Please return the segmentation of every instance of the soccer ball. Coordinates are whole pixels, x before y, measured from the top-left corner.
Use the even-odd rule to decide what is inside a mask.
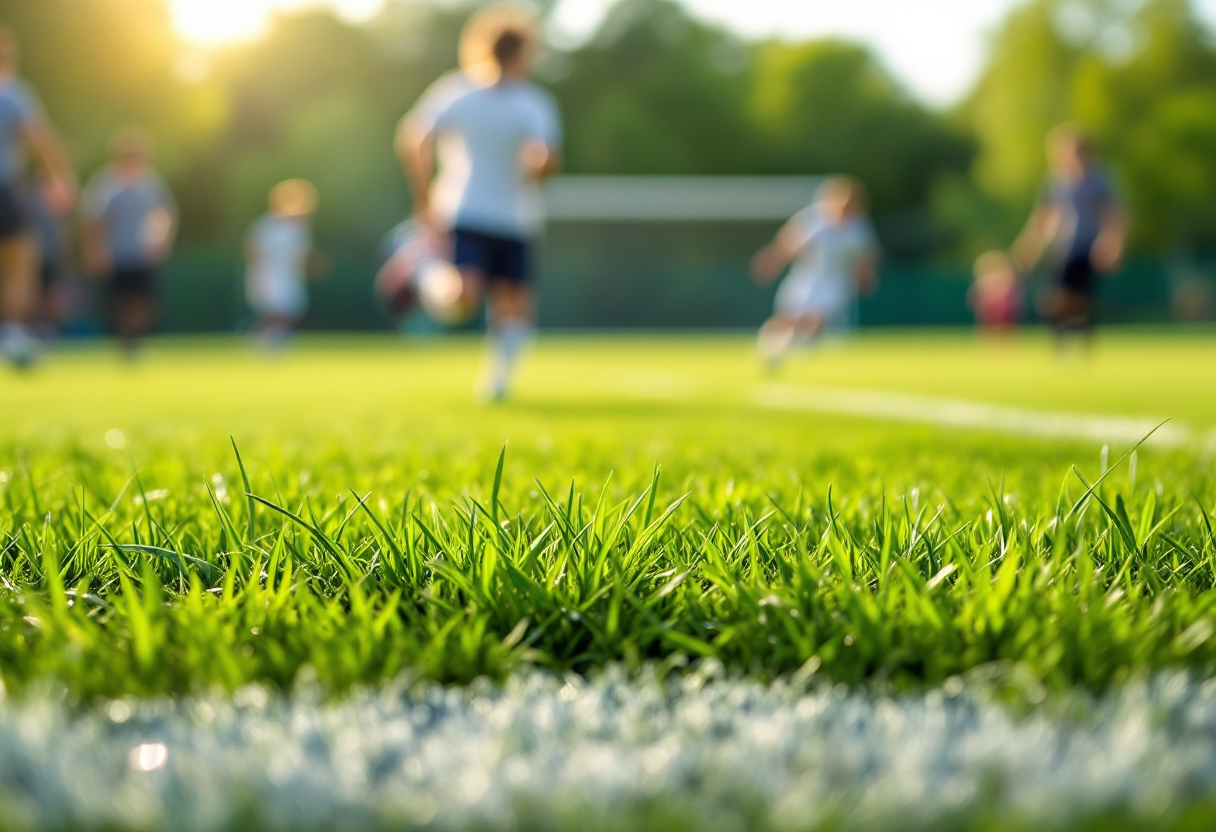
[[[466,288],[463,277],[458,269],[448,262],[436,259],[424,263],[418,270],[418,293],[422,308],[432,319],[446,326],[458,326],[469,322],[476,315],[477,305]]]
[[[374,289],[382,305],[397,318],[404,318],[420,306],[429,317],[446,326],[459,326],[470,321],[478,309],[475,294],[466,287],[460,271],[446,259],[434,232],[408,221],[397,227],[389,237],[388,246],[390,257],[377,276]]]

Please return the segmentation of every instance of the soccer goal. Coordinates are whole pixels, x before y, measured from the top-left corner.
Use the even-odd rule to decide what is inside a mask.
[[[814,177],[600,177],[567,176],[550,183],[546,195],[549,225],[543,256],[542,320],[550,327],[642,328],[741,327],[757,325],[771,308],[771,291],[757,287],[749,278],[750,257],[777,232],[783,222],[810,203],[820,180]]]

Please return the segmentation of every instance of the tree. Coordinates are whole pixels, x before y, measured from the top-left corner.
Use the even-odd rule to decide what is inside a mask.
[[[977,136],[980,149],[971,183],[954,183],[938,206],[976,247],[1010,240],[1046,175],[1045,138],[1054,124],[1075,122],[1092,133],[1104,159],[1118,176],[1133,214],[1133,246],[1150,253],[1216,244],[1216,48],[1188,0],[1144,0],[1131,4],[1114,0],[1034,0],[1012,13],[994,39],[988,66],[956,117]]]

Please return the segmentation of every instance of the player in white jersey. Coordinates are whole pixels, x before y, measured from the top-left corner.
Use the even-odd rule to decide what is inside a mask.
[[[314,186],[304,180],[288,180],[276,186],[270,193],[269,212],[254,223],[246,237],[246,286],[248,302],[258,318],[257,331],[269,349],[280,348],[303,319],[308,307],[307,279],[309,262],[313,249],[310,221],[319,200]]]
[[[757,254],[753,262],[754,277],[763,284],[772,283],[789,269],[777,292],[774,313],[761,329],[759,341],[762,360],[770,367],[778,366],[794,344],[809,342],[833,327],[845,323],[860,291],[873,291],[877,285],[878,246],[872,227],[866,215],[864,191],[859,182],[850,178],[838,176],[827,179],[818,189],[814,203],[789,221],[772,243]]]
[[[60,141],[45,117],[35,94],[17,75],[19,51],[16,37],[7,29],[0,27],[0,356],[19,368],[30,364],[36,356],[36,343],[28,328],[35,314],[39,293],[40,247],[25,180],[26,152],[31,152],[40,170],[44,203],[55,217],[65,217],[70,211],[76,198],[76,181]]]
[[[418,141],[410,147],[406,165],[414,188],[415,207],[420,221],[451,232],[453,263],[461,270],[467,293],[488,289],[489,317],[493,355],[486,391],[493,400],[505,397],[514,363],[531,332],[534,313],[532,248],[543,224],[539,183],[556,172],[560,164],[561,128],[556,106],[549,95],[529,82],[539,38],[537,24],[513,7],[495,7],[484,14],[501,21],[490,50],[497,80],[452,96],[441,109],[420,115],[414,123],[422,128]],[[436,153],[441,167],[435,176]]]

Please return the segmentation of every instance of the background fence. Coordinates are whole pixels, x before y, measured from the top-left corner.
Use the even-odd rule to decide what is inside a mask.
[[[548,201],[552,219],[540,253],[540,318],[543,327],[562,329],[600,328],[689,329],[755,327],[771,310],[773,289],[756,286],[749,277],[749,261],[791,215],[811,201],[818,179],[805,177],[628,178],[568,177],[552,184]],[[248,327],[252,319],[244,301],[243,270],[238,251],[182,246],[167,266],[163,330],[173,332],[233,331]],[[1185,317],[1210,318],[1216,260],[1181,262],[1170,265],[1160,259],[1133,260],[1119,274],[1101,283],[1099,315],[1106,321],[1158,323],[1177,317],[1180,297]],[[966,298],[971,276],[966,265],[944,266],[889,259],[884,265],[880,292],[859,304],[861,326],[957,326],[972,321]],[[373,250],[346,250],[321,241],[330,265],[329,278],[313,287],[309,329],[343,331],[388,330],[394,323],[374,303],[371,286],[383,253]],[[78,329],[97,331],[96,321]]]

